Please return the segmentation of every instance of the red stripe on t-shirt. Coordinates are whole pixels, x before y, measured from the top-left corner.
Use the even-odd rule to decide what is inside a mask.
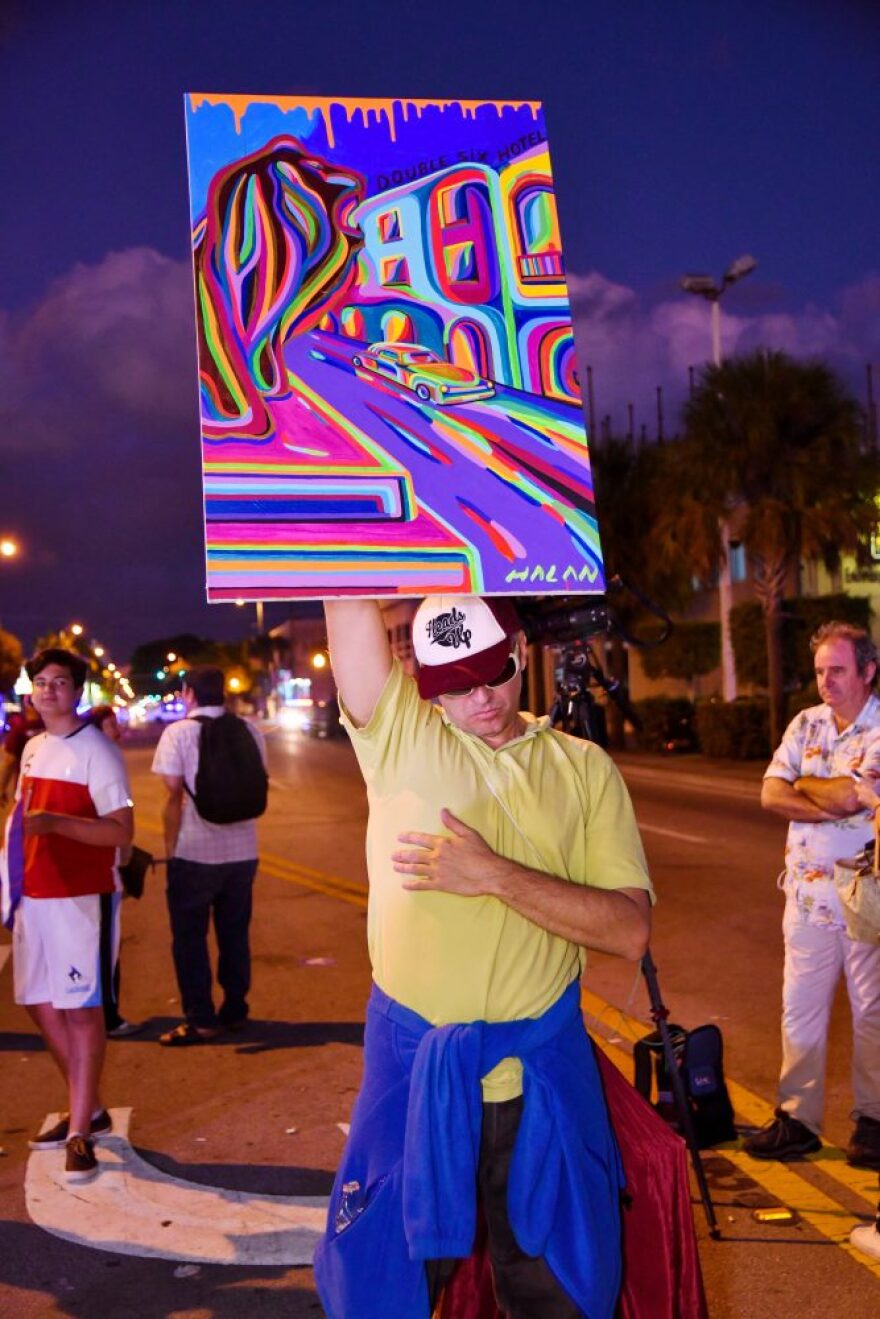
[[[114,892],[113,871],[116,850],[111,846],[95,846],[57,835],[25,836],[24,849],[24,895],[33,898],[69,897]],[[26,813],[41,810],[88,819],[99,818],[87,786],[73,782],[27,776],[22,780],[21,791]]]

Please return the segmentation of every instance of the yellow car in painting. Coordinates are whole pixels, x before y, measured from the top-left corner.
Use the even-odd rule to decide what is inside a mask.
[[[370,345],[364,352],[353,356],[352,363],[359,374],[387,379],[416,395],[421,402],[441,405],[485,398],[494,395],[494,385],[471,370],[448,362],[433,351],[418,344],[404,342],[390,343],[383,342]]]

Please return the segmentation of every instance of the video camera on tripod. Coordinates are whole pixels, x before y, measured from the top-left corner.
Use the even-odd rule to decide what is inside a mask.
[[[605,706],[598,700],[591,689],[598,688],[618,707],[626,720],[637,730],[641,728],[641,720],[633,708],[620,681],[608,678],[590,640],[601,634],[617,633],[628,645],[643,648],[658,645],[670,635],[673,625],[665,611],[616,576],[608,582],[608,594],[626,591],[635,596],[646,612],[661,620],[661,628],[656,636],[635,636],[625,630],[611,612],[604,598],[586,600],[582,597],[531,598],[518,604],[528,640],[558,646],[561,651],[561,671],[550,713],[551,723],[564,731],[607,747],[608,738]]]
[[[586,643],[580,648],[570,646],[563,651],[562,674],[557,686],[555,697],[549,713],[551,724],[570,734],[592,741],[605,749],[609,743],[605,708],[594,696],[591,687],[598,687],[618,706],[625,718],[637,729],[641,729],[641,720],[629,702],[618,680],[610,680],[603,671],[590,645]]]

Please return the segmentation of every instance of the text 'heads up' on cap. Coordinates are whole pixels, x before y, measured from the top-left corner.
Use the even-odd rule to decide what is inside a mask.
[[[503,668],[511,649],[511,639],[522,627],[513,603],[507,599],[440,595],[426,598],[418,608],[413,621],[413,646],[419,666],[418,687],[422,698],[431,699],[444,693],[484,684],[496,678]]]

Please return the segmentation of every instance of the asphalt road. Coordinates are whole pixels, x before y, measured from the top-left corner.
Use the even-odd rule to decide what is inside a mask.
[[[274,790],[261,833],[262,858],[253,931],[254,975],[251,1024],[245,1034],[174,1053],[156,1046],[156,1035],[179,1018],[160,875],[151,878],[143,901],[125,903],[122,1004],[124,1015],[149,1023],[143,1034],[109,1044],[104,1099],[108,1105],[132,1105],[131,1141],[157,1169],[192,1183],[279,1195],[320,1195],[328,1191],[359,1077],[363,1010],[370,980],[365,947],[364,793],[347,741],[317,742],[277,731],[269,735]],[[690,1026],[715,1019],[722,1027],[738,1116],[756,1120],[773,1100],[778,1060],[778,1007],[781,976],[780,899],[774,888],[785,828],[758,808],[758,772],[684,759],[673,764],[632,757],[620,761],[632,791],[660,899],[652,946],[672,1018]],[[95,1316],[320,1316],[310,1269],[206,1264],[184,1277],[173,1262],[101,1250],[101,1239],[74,1245],[33,1225],[25,1203],[26,1137],[62,1099],[60,1083],[25,1014],[13,1006],[10,967],[0,970],[0,1139],[5,1157],[0,1158],[0,1314]],[[712,1318],[823,1319],[880,1312],[880,1267],[862,1264],[839,1245],[859,1216],[868,1217],[875,1179],[850,1177],[835,1150],[785,1171],[725,1149],[707,1156],[707,1170],[724,1239],[710,1242],[698,1203],[695,1212]],[[597,1037],[626,1071],[629,1026],[646,1022],[647,996],[632,964],[595,956],[587,970],[588,1008]],[[845,1144],[849,1131],[849,1028],[842,998],[832,1026],[827,1137],[835,1147]],[[128,748],[141,843],[159,852],[159,786],[148,773],[150,748]],[[797,1209],[794,1224],[771,1228],[754,1222],[753,1208],[782,1201]],[[76,1197],[71,1191],[73,1234],[77,1231]]]

